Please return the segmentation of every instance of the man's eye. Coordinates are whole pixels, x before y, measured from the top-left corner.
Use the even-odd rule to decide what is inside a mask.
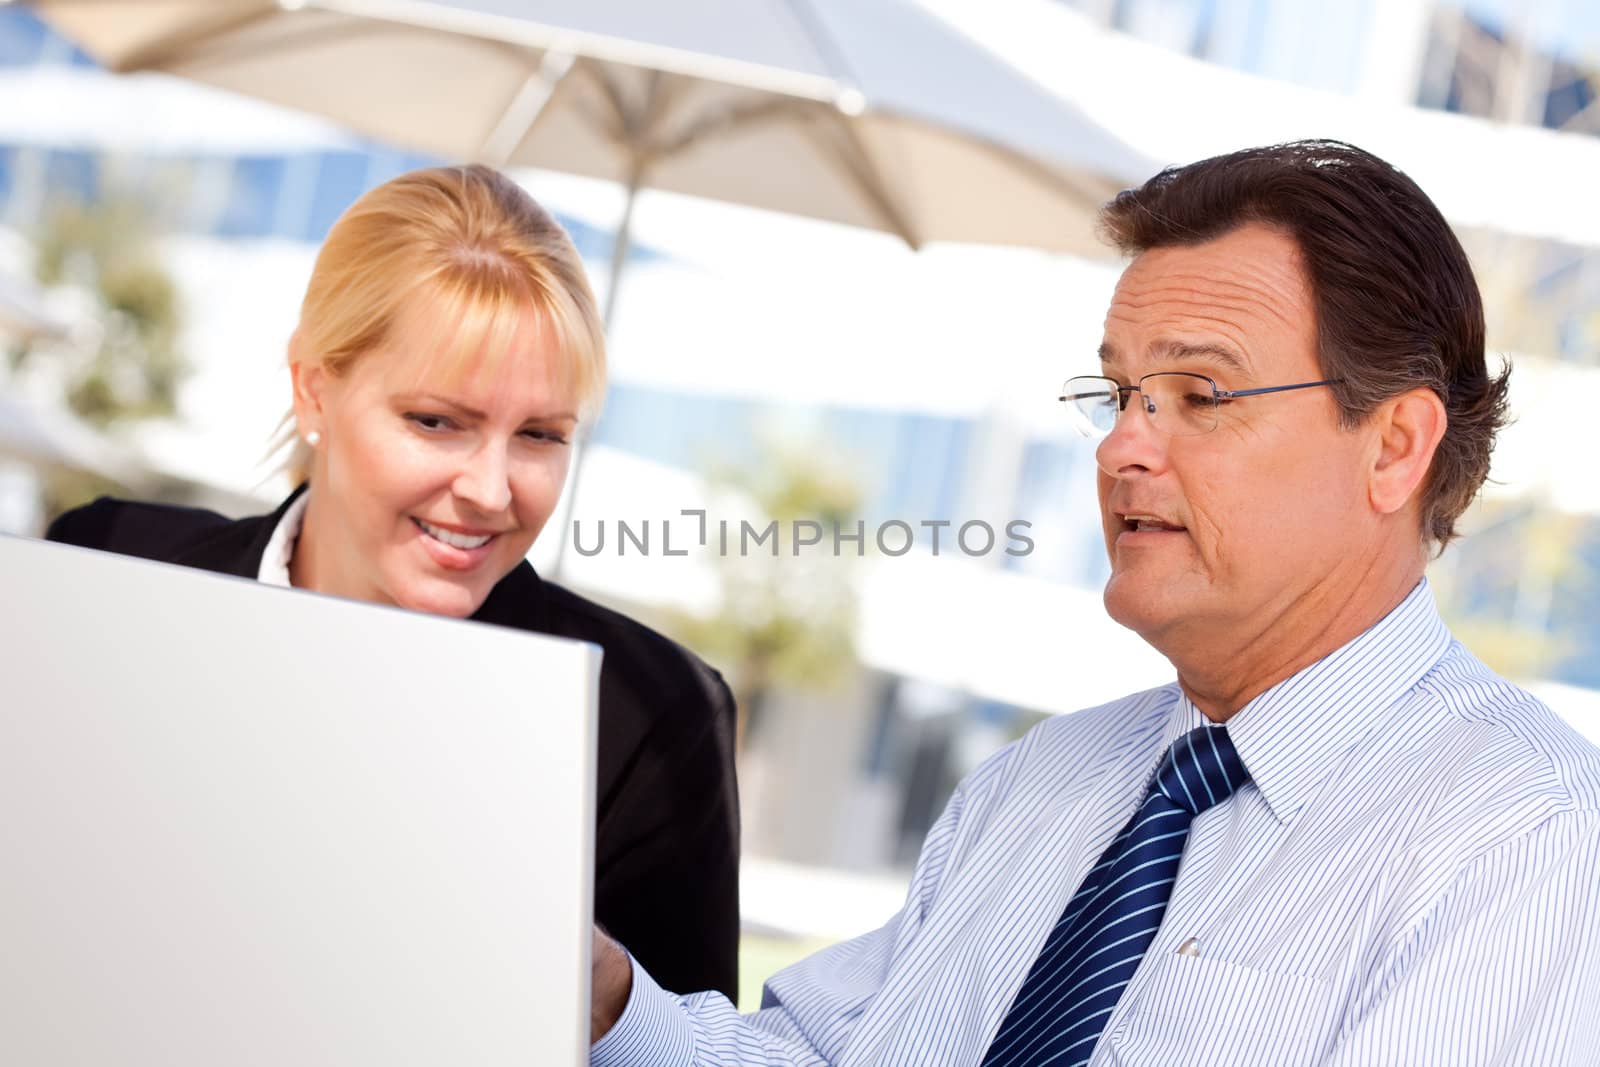
[[[454,428],[454,422],[445,416],[425,413],[406,413],[403,418],[426,431],[433,432],[442,432]]]

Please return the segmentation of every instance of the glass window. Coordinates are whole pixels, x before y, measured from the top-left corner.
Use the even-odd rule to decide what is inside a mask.
[[[1094,442],[1073,439],[1032,441],[1025,448],[1014,508],[1015,516],[1032,524],[1026,532],[1035,545],[1027,556],[1006,556],[1004,567],[1049,579],[1093,588],[1103,584],[1107,571],[1096,489]]]
[[[287,234],[320,243],[337,219],[366,189],[371,155],[361,151],[332,151],[320,154],[321,164],[312,197],[305,232],[298,234]]]
[[[45,184],[50,200],[68,199],[86,203],[97,198],[99,191],[100,160],[96,154],[81,150],[51,150],[46,157]]]
[[[0,146],[0,218],[7,217],[9,210],[9,204],[14,182],[14,172],[17,149],[9,146]]]
[[[30,66],[38,62],[46,39],[52,32],[31,12],[24,8],[10,6],[0,8],[0,67]]]
[[[235,161],[232,176],[216,229],[218,236],[239,238],[263,236],[271,232],[286,165],[285,159],[278,157],[241,157]]]

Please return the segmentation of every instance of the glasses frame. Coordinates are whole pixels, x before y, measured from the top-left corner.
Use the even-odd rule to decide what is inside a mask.
[[[1143,387],[1147,379],[1164,377],[1180,377],[1197,379],[1208,384],[1213,392],[1213,416],[1221,400],[1229,400],[1316,387],[1340,385],[1344,379],[1322,380],[1240,390],[1226,390],[1219,388],[1214,379],[1194,372],[1166,371],[1142,375],[1134,385],[1119,385],[1115,380],[1105,376],[1081,375],[1068,379],[1063,386],[1059,401],[1071,405],[1074,411],[1078,399],[1115,393],[1117,397],[1116,419],[1120,421],[1122,414],[1127,408],[1132,393],[1139,393],[1144,401],[1146,414],[1152,417],[1152,426],[1169,436],[1198,436],[1213,431],[1221,420],[1215,419],[1206,429],[1186,434],[1163,429],[1154,423],[1155,412]],[[1070,389],[1074,382],[1105,382],[1105,391],[1074,392]],[[1093,433],[1077,427],[1079,433],[1086,437],[1107,436],[1110,430]]]

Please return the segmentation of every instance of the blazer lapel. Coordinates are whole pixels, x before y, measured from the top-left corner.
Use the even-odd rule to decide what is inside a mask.
[[[307,489],[303,483],[269,515],[248,517],[222,526],[206,533],[173,555],[172,562],[215,572],[253,579],[258,576],[263,555],[274,531],[291,504]]]

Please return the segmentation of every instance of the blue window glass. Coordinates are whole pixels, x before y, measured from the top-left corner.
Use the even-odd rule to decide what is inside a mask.
[[[52,150],[47,154],[45,169],[45,186],[52,200],[66,199],[85,203],[97,199],[99,191],[100,160],[97,155],[83,150]]]
[[[68,53],[65,62],[72,67],[99,69],[100,65],[91,55],[69,42]]]
[[[608,391],[604,413],[594,431],[593,440],[624,452],[688,471],[708,471],[719,456],[748,454],[748,428],[755,419],[754,405],[745,400],[692,394],[641,386],[615,384]]]
[[[14,183],[14,172],[17,149],[7,146],[0,146],[0,218],[6,217],[9,211],[10,200]]]
[[[1075,439],[1030,442],[1025,448],[1012,516],[1032,523],[1025,533],[1034,542],[1034,548],[1027,556],[1007,556],[1003,562],[1006,568],[1090,588],[1102,586],[1109,570],[1104,551],[1096,487],[1096,467],[1093,442]]]
[[[285,234],[320,243],[338,217],[366,190],[371,156],[365,151],[332,151],[320,154],[320,167],[311,199],[305,232],[297,234]]]
[[[218,236],[241,238],[262,236],[271,232],[287,161],[280,157],[240,157],[235,163],[225,203],[216,226]]]
[[[0,67],[28,66],[38,62],[46,39],[52,32],[31,12],[24,8],[9,6],[0,9]]]

